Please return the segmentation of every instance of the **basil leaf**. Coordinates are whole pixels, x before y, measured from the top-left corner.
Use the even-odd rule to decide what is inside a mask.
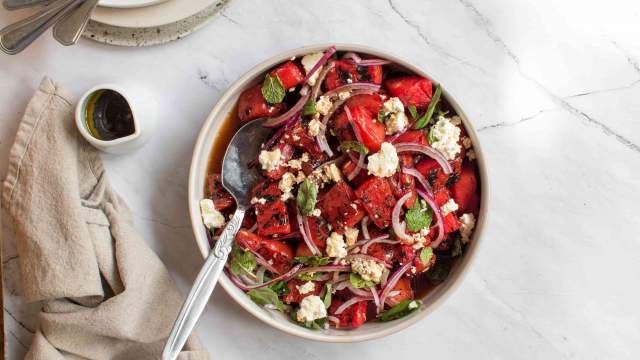
[[[359,289],[360,288],[368,288],[376,285],[375,284],[374,282],[369,280],[364,280],[359,274],[355,273],[351,272],[353,273],[350,273],[349,280],[352,286]]]
[[[317,319],[313,321],[309,321],[302,323],[297,321],[297,314],[298,310],[296,310],[291,312],[291,316],[295,323],[301,326],[305,327],[309,329],[316,330],[324,329],[327,318],[325,317],[326,318]]]
[[[265,79],[262,86],[261,90],[263,97],[268,103],[273,104],[279,103],[283,101],[285,97],[286,93],[284,86],[281,80],[276,76],[266,75]]]
[[[430,226],[432,219],[432,212],[429,206],[426,206],[423,200],[418,200],[411,209],[409,209],[405,215],[405,219],[408,230],[412,232],[417,232],[424,228]]]
[[[417,109],[415,105],[410,105],[409,104],[408,109],[413,119],[417,119],[419,114],[418,113]]]
[[[316,104],[315,100],[311,99],[305,104],[305,105],[303,108],[303,115],[306,116],[314,115],[317,111],[316,110]]]
[[[320,277],[321,273],[304,273],[296,276],[297,279],[305,281],[311,281],[316,280]]]
[[[327,309],[331,306],[332,300],[332,287],[331,283],[326,283],[326,292],[324,296],[323,301],[325,308]]]
[[[451,267],[451,263],[446,261],[437,261],[432,268],[425,272],[425,274],[430,281],[435,284],[440,283],[446,279],[450,271]]]
[[[231,253],[231,257],[230,270],[234,275],[239,276],[244,274],[253,275],[253,272],[257,266],[256,259],[252,253],[248,251],[244,251],[238,246],[234,245]]]
[[[294,262],[313,266],[321,266],[329,264],[331,262],[331,258],[327,257],[313,256],[299,256],[294,258]]]
[[[351,150],[365,155],[369,153],[369,149],[363,144],[357,141],[345,141],[340,144],[339,149],[344,152]]]
[[[268,287],[263,287],[265,288],[261,288],[250,290],[247,294],[254,302],[260,305],[264,305],[271,304],[275,306],[279,311],[283,311],[284,307],[282,302],[279,298],[275,291]]]
[[[441,94],[441,85],[437,83],[435,91],[427,109],[425,113],[421,118],[417,120],[414,129],[418,130],[423,128],[430,123],[437,104],[440,98]]]
[[[431,127],[430,131],[429,131],[427,139],[430,145],[436,142],[438,140],[435,137],[434,130],[433,132],[434,128],[435,127]]]
[[[377,317],[382,321],[388,321],[398,319],[408,315],[418,309],[422,304],[420,300],[404,300],[392,308],[381,313]]]
[[[268,287],[272,290],[279,296],[289,294],[290,291],[287,285],[287,281],[280,281]]]
[[[420,260],[423,264],[429,264],[433,256],[433,249],[430,247],[426,247],[422,249],[419,254]]]
[[[299,186],[296,199],[298,208],[301,214],[306,216],[311,215],[315,207],[317,199],[318,189],[316,184],[312,181],[306,178]]]

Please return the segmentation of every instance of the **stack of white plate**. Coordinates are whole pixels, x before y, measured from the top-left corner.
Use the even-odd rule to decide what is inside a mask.
[[[230,0],[100,0],[99,5],[94,11],[84,36],[94,40],[115,45],[128,46],[147,46],[161,44],[181,38],[195,31],[212,19],[217,12]]]

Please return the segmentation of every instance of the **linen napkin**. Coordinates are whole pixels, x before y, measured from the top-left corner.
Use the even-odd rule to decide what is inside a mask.
[[[66,91],[50,79],[45,77],[27,107],[10,154],[10,164],[2,192],[2,204],[12,219],[15,227],[24,296],[27,302],[43,302],[38,328],[26,359],[159,359],[164,342],[181,306],[182,300],[164,265],[145,243],[133,226],[132,213],[110,185],[98,153],[80,137],[73,120],[73,101]],[[208,359],[207,354],[195,337],[191,336],[179,358],[193,360]]]

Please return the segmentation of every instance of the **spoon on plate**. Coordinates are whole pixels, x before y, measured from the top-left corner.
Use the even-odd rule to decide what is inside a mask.
[[[223,187],[235,198],[237,209],[219,237],[198,275],[186,299],[174,324],[162,354],[162,360],[172,360],[177,357],[205,307],[217,283],[229,255],[236,234],[240,228],[246,211],[250,203],[250,192],[252,188],[261,178],[256,168],[250,168],[248,164],[257,158],[261,143],[265,142],[273,129],[263,127],[264,119],[252,121],[245,125],[233,136],[223,159],[221,175]]]
[[[66,16],[54,25],[53,30],[53,36],[60,44],[67,46],[74,45],[79,39],[87,25],[91,14],[96,6],[99,0],[86,0]]]

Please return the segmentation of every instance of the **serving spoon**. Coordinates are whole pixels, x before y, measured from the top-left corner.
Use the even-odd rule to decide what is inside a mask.
[[[209,254],[192,287],[180,311],[165,345],[162,355],[162,360],[172,360],[177,357],[205,307],[217,283],[229,255],[236,234],[240,228],[246,211],[250,203],[250,192],[253,186],[259,181],[261,177],[256,168],[250,168],[249,163],[256,159],[262,143],[266,141],[273,129],[263,127],[264,119],[250,122],[242,127],[233,137],[226,150],[222,165],[221,177],[223,186],[235,199],[237,206],[235,213],[229,221]]]

